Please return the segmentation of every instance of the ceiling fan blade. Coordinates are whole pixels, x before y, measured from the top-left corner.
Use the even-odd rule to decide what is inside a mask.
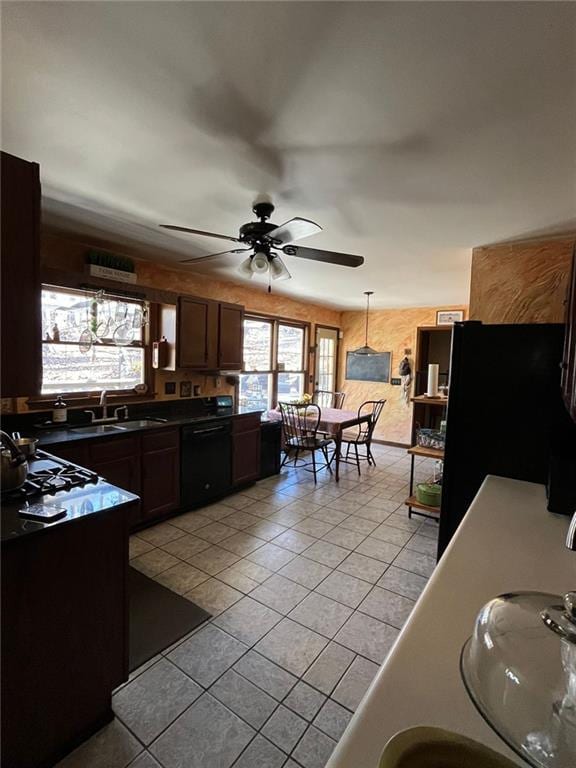
[[[222,252],[215,253],[195,258],[191,258],[183,260],[180,260],[180,263],[194,263],[201,262],[220,256],[231,254],[242,253],[251,250],[250,248],[246,249],[237,249],[229,250]]]
[[[219,234],[210,232],[183,227],[174,225],[158,225],[162,228],[194,234],[222,239],[234,242],[241,242],[238,238]]]
[[[364,262],[364,258],[359,256],[334,252],[330,251],[291,245],[286,245],[281,249],[286,255],[349,267],[360,267]]]
[[[276,254],[270,263],[270,273],[273,280],[284,280],[291,279],[291,275],[281,258]]]
[[[284,223],[268,233],[268,237],[274,240],[279,244],[288,243],[317,233],[322,231],[322,227],[310,220],[299,217],[295,217]]]

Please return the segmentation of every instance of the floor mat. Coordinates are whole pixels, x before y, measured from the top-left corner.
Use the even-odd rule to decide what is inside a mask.
[[[209,619],[211,615],[198,606],[130,567],[128,583],[129,593],[129,667],[132,671]]]

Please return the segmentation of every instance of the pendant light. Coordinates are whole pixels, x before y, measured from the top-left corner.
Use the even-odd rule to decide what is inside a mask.
[[[365,291],[364,294],[367,298],[366,314],[365,335],[365,345],[353,351],[352,354],[360,356],[369,356],[378,354],[379,353],[368,345],[368,331],[369,311],[369,307],[370,297],[375,292],[371,291]]]

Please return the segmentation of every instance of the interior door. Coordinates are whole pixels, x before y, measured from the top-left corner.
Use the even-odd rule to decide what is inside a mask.
[[[338,329],[317,326],[316,331],[316,353],[315,376],[315,390],[332,392],[336,391],[337,377]],[[331,402],[323,402],[320,398],[319,405],[329,406]]]

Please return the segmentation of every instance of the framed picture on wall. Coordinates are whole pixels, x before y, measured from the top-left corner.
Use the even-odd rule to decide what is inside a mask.
[[[456,322],[461,322],[464,318],[464,310],[446,310],[444,311],[437,311],[436,316],[436,325],[452,325]]]

